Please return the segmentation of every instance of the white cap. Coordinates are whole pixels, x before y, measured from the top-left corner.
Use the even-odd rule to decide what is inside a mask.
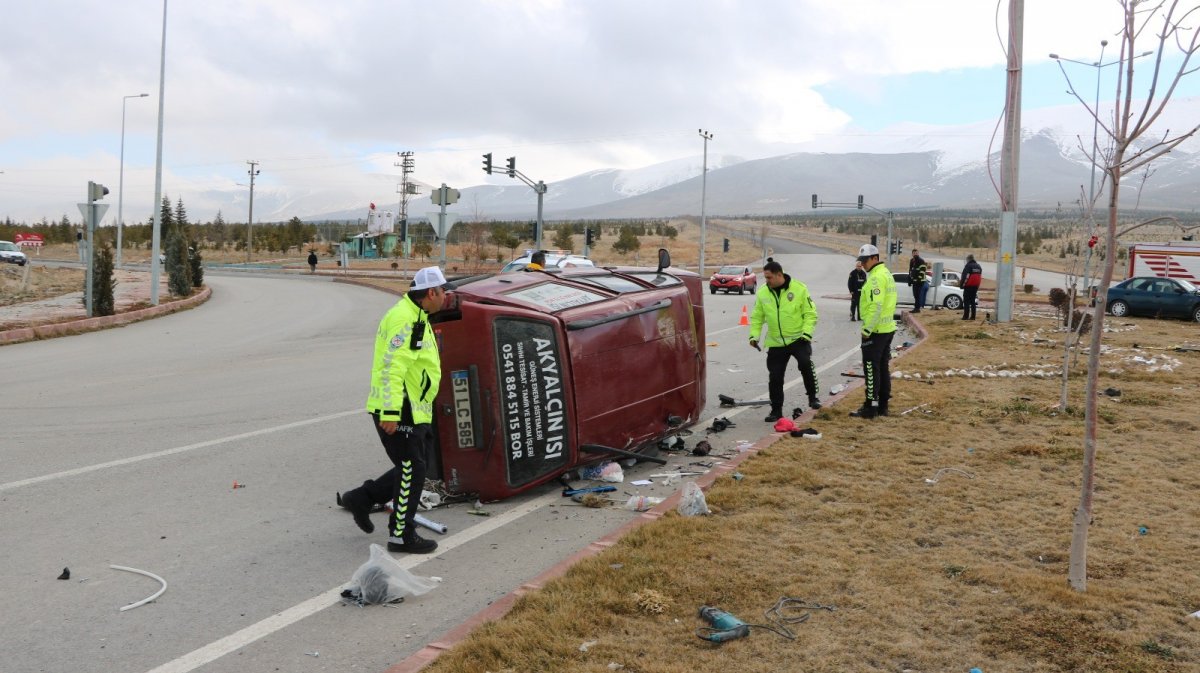
[[[869,244],[865,244],[859,248],[858,259],[863,259],[880,255],[878,248],[875,245]]]
[[[436,266],[432,266],[419,269],[415,274],[409,290],[421,290],[445,286],[447,282],[441,269]]]

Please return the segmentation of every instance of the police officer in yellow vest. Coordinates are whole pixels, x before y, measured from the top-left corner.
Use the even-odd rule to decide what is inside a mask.
[[[865,380],[866,398],[863,407],[850,413],[850,417],[869,418],[888,415],[888,401],[890,397],[890,347],[896,328],[894,316],[897,300],[896,286],[892,274],[880,260],[879,251],[874,245],[867,244],[860,247],[858,259],[867,272],[867,279],[860,296],[861,344]]]
[[[757,290],[755,303],[750,322],[750,345],[759,350],[758,340],[765,322],[767,331],[762,344],[767,347],[768,388],[771,407],[770,414],[763,420],[773,423],[782,417],[784,397],[783,388],[784,375],[792,358],[796,359],[804,382],[810,407],[814,409],[822,408],[818,398],[819,386],[815,367],[812,361],[812,340],[818,317],[817,311],[805,285],[784,272],[779,262],[769,259],[763,268],[766,283]]]
[[[437,542],[417,536],[414,519],[425,479],[426,468],[425,457],[437,448],[432,425],[433,405],[441,377],[440,357],[436,338],[427,317],[442,308],[449,286],[441,270],[435,266],[418,270],[407,294],[389,310],[381,320],[376,335],[370,392],[366,406],[381,442],[394,467],[378,479],[365,481],[362,486],[338,495],[339,504],[350,510],[357,525],[368,534],[375,529],[368,515],[376,506],[392,500],[394,510],[389,519],[388,551],[428,554],[437,548]]]

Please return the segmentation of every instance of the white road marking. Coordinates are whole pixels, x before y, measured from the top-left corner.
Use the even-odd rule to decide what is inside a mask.
[[[231,436],[205,441],[165,450],[111,461],[11,482],[0,484],[0,492],[11,490],[27,486],[85,474],[153,459],[182,453],[236,441],[324,422],[356,414],[365,414],[366,410],[358,409],[271,427]]]
[[[147,673],[187,673],[331,606],[339,604],[342,586],[338,586],[180,657],[155,668]],[[558,500],[561,496],[553,491],[439,541],[438,553],[452,550],[533,512],[552,501]],[[418,555],[408,555],[397,562],[408,571],[433,557]]]

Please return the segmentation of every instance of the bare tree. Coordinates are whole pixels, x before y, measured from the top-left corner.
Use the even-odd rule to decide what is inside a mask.
[[[1181,80],[1197,70],[1190,62],[1200,46],[1200,5],[1181,9],[1179,0],[1164,0],[1153,5],[1146,0],[1120,0],[1124,15],[1118,68],[1122,71],[1117,79],[1112,119],[1104,119],[1071,86],[1071,92],[1089,111],[1112,142],[1108,156],[1091,156],[1092,161],[1103,168],[1109,189],[1108,212],[1104,258],[1092,323],[1085,391],[1084,452],[1080,499],[1073,521],[1068,580],[1072,588],[1085,592],[1087,583],[1087,543],[1092,514],[1096,454],[1099,360],[1108,287],[1112,281],[1116,257],[1119,192],[1122,177],[1139,169],[1169,152],[1200,130],[1200,125],[1173,134],[1169,128],[1157,137],[1137,142],[1148,134],[1165,109]],[[1133,97],[1135,44],[1152,24],[1158,26],[1161,21],[1161,31],[1147,39],[1157,38],[1158,47],[1145,99],[1137,102]],[[1182,54],[1182,61],[1175,73],[1164,71],[1163,61],[1168,48],[1177,48]]]

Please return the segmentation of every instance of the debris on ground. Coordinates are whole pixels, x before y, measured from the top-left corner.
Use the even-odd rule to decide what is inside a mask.
[[[722,432],[731,427],[736,427],[736,424],[724,417],[720,417],[715,419],[714,419],[710,428],[710,432]]]
[[[1114,387],[1110,387],[1104,390],[1104,395],[1111,397],[1121,397],[1121,390]]]
[[[161,585],[160,589],[149,597],[133,603],[123,606],[118,610],[122,612],[132,609],[153,601],[163,594],[167,588],[167,583],[162,577],[146,571],[124,566],[114,565],[108,566],[112,569],[138,574],[157,580]]]
[[[803,438],[817,440],[822,438],[822,434],[813,428],[808,428],[793,430],[789,433],[791,437]]]
[[[70,580],[70,572],[68,567],[64,567],[61,574],[55,579],[62,580]]]
[[[643,612],[650,614],[661,614],[671,605],[666,596],[654,589],[643,589],[633,593],[633,599],[637,608]]]
[[[623,471],[619,463],[611,461],[605,461],[598,464],[581,467],[579,473],[581,479],[614,483],[621,483],[624,479]]]
[[[683,516],[691,516],[706,515],[711,513],[707,505],[703,492],[695,481],[689,481],[685,483],[681,493],[680,501],[676,509]]]
[[[343,598],[360,606],[371,604],[386,604],[400,602],[408,595],[420,596],[439,586],[437,578],[417,576],[408,571],[378,544],[370,544],[370,559],[358,568],[341,594]]]
[[[649,496],[633,495],[629,499],[624,505],[625,509],[632,511],[642,512],[646,511],[662,502],[663,498]]]
[[[598,644],[600,642],[597,640],[593,640],[591,641],[587,641],[581,644],[578,651],[585,653],[592,647]]]
[[[708,441],[701,440],[692,451],[692,455],[701,456],[706,456],[712,451],[712,447]]]
[[[926,478],[924,483],[932,485],[938,483],[942,476],[948,473],[958,473],[970,479],[974,479],[975,475],[963,469],[957,468],[940,468],[932,478]]]

